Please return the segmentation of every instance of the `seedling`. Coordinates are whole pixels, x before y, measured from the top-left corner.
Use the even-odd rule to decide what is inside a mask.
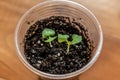
[[[82,36],[75,34],[72,35],[72,41],[68,41],[69,35],[63,34],[58,34],[58,41],[59,43],[66,42],[67,44],[67,55],[69,52],[71,44],[72,45],[80,43],[82,40]]]
[[[48,39],[43,41],[46,42],[48,42],[50,45],[51,48],[52,46],[51,42],[55,39],[56,39],[56,36],[53,35],[55,35],[55,31],[51,29],[47,28],[45,28],[42,32],[42,38],[44,39]]]

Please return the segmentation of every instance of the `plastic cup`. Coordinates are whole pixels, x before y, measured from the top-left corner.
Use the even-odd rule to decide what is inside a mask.
[[[45,78],[53,80],[55,79],[59,80],[62,79],[66,79],[74,77],[82,73],[88,69],[94,64],[98,57],[99,57],[102,46],[103,40],[103,36],[102,32],[101,27],[98,21],[91,11],[86,8],[82,5],[72,1],[66,0],[50,0],[38,4],[33,7],[26,12],[21,18],[17,25],[17,27],[15,33],[15,41],[16,47],[18,54],[18,56],[20,59],[28,69],[32,71],[40,76],[44,77]],[[84,25],[88,30],[89,35],[92,40],[93,40],[95,48],[94,49],[92,53],[92,57],[90,61],[82,68],[76,71],[70,73],[64,74],[59,74],[61,75],[55,74],[51,74],[43,72],[39,70],[38,70],[28,63],[24,54],[24,45],[23,40],[27,30],[28,30],[30,26],[28,24],[29,21],[32,25],[35,21],[49,17],[52,16],[67,16],[75,18],[79,18],[83,19],[81,21],[82,25]]]

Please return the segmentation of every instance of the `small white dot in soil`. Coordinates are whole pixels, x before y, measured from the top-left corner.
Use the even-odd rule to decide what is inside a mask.
[[[37,67],[41,66],[39,65],[41,64],[36,64]]]
[[[58,57],[58,55],[53,56],[56,57]]]
[[[42,46],[43,46],[42,42],[41,45]]]
[[[61,58],[60,56],[60,60],[63,60],[62,56]]]
[[[85,61],[85,58],[83,58],[82,61]]]
[[[34,55],[31,56],[34,57]]]
[[[40,40],[39,39],[37,43],[40,44]]]
[[[40,64],[43,62],[40,61],[36,61]]]
[[[56,54],[59,56],[60,56],[60,53]]]
[[[36,32],[31,32],[34,34]]]
[[[80,47],[76,45],[76,48]]]
[[[37,52],[33,49],[32,48],[32,53],[36,53]]]
[[[36,46],[36,44],[32,45],[35,46]]]

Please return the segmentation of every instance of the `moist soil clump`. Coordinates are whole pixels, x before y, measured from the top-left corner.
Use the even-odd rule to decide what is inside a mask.
[[[70,73],[75,71],[83,67],[88,63],[91,58],[91,54],[93,49],[93,44],[92,40],[90,40],[88,35],[88,31],[82,24],[78,22],[74,19],[69,17],[61,16],[53,16],[40,20],[36,21],[35,23],[31,25],[29,22],[30,27],[27,31],[24,40],[24,53],[26,57],[26,58],[31,65],[41,71],[52,74],[61,74]],[[67,34],[71,36],[73,34],[77,34],[82,36],[82,40],[79,44],[71,45],[70,50],[68,54],[66,54],[66,50],[67,46],[64,42],[60,44],[57,39],[51,42],[52,46],[51,48],[50,45],[48,43],[44,42],[44,40],[42,37],[42,32],[45,28],[49,28],[55,31],[56,32],[55,36],[57,36],[57,34]],[[71,40],[71,38],[68,39]]]

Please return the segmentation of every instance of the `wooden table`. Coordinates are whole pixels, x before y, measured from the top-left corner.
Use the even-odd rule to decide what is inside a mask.
[[[96,16],[100,22],[101,23],[104,35],[104,42],[102,51],[100,56],[96,63],[90,69],[84,73],[78,78],[81,80],[120,80],[120,5],[119,7],[120,0],[78,0],[73,0],[75,1],[82,4],[91,10]],[[0,0],[0,80],[38,80],[39,76],[38,76],[30,71],[21,63],[16,54],[16,52],[14,44],[14,33],[16,26],[17,23],[20,18],[26,11],[37,3],[45,1],[46,0]]]

